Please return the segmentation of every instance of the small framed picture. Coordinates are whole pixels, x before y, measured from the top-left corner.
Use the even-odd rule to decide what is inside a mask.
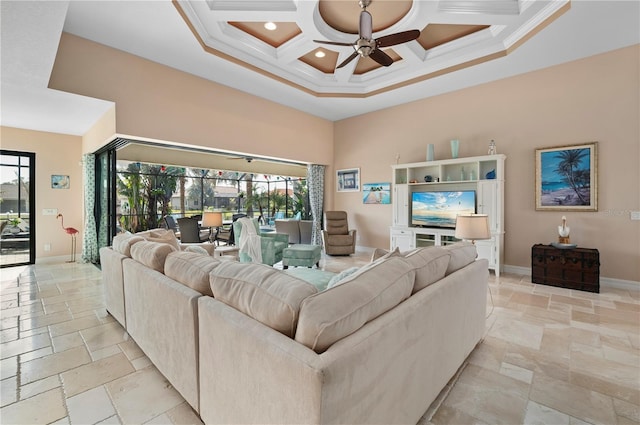
[[[353,168],[351,169],[347,169],[337,170],[336,174],[337,188],[337,192],[346,192],[351,191],[353,192],[360,191],[360,168]]]
[[[54,189],[69,189],[70,187],[70,177],[67,175],[52,175],[51,178],[51,187]]]
[[[383,183],[363,183],[363,204],[391,204],[391,196],[390,191],[391,183],[387,182]]]
[[[535,167],[536,171],[535,182],[536,210],[581,211],[597,211],[597,141],[585,144],[536,149],[535,154],[536,163]]]

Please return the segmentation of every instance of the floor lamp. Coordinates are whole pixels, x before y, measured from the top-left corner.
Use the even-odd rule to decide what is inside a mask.
[[[212,230],[215,226],[217,234],[219,227],[223,226],[222,213],[220,212],[204,212],[203,215],[202,226],[210,228],[209,239],[210,243],[214,243],[213,236],[213,232]]]

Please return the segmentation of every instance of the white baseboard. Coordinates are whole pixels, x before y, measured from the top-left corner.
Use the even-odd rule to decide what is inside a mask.
[[[604,277],[600,277],[600,286],[604,287],[629,290],[636,291],[640,291],[640,282],[636,281],[626,280]],[[510,273],[522,275],[531,276],[531,268],[517,266],[505,265],[504,270],[505,273]]]

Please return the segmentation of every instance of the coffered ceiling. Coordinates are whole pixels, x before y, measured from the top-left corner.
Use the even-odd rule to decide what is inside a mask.
[[[396,61],[386,69],[369,60],[356,60],[336,72],[334,67],[353,52],[352,48],[317,44],[313,39],[348,42],[355,42],[360,9],[356,0],[168,0],[22,1],[2,0],[0,4],[1,34],[1,104],[0,125],[78,135],[84,134],[114,104],[110,102],[48,89],[48,83],[62,32],[67,32],[230,87],[330,120],[338,120],[571,61],[640,43],[640,2],[634,0],[506,0],[373,0],[368,10],[373,16],[374,38],[412,29],[421,30],[418,40],[385,49]],[[273,34],[263,28],[267,21],[274,21],[279,27]],[[319,48],[326,52],[321,61],[314,54]]]
[[[361,8],[356,0],[328,0],[310,1],[288,0],[269,1],[247,0],[175,0],[173,4],[198,42],[206,52],[223,58],[318,97],[367,97],[504,56],[570,9],[570,0],[427,0],[373,0],[366,9],[373,17],[373,39],[417,28],[421,35],[415,40],[383,49],[395,62],[386,68],[368,57],[359,57],[340,69],[336,67],[354,52],[354,47],[320,44],[313,40],[353,43],[358,39],[358,25]]]

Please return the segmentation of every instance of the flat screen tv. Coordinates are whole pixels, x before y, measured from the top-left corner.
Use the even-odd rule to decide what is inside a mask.
[[[411,222],[412,226],[421,227],[436,227],[455,228],[456,220],[456,215],[473,214],[476,212],[476,192],[471,190],[466,190],[462,191],[439,191],[417,192],[412,192],[411,215]]]

